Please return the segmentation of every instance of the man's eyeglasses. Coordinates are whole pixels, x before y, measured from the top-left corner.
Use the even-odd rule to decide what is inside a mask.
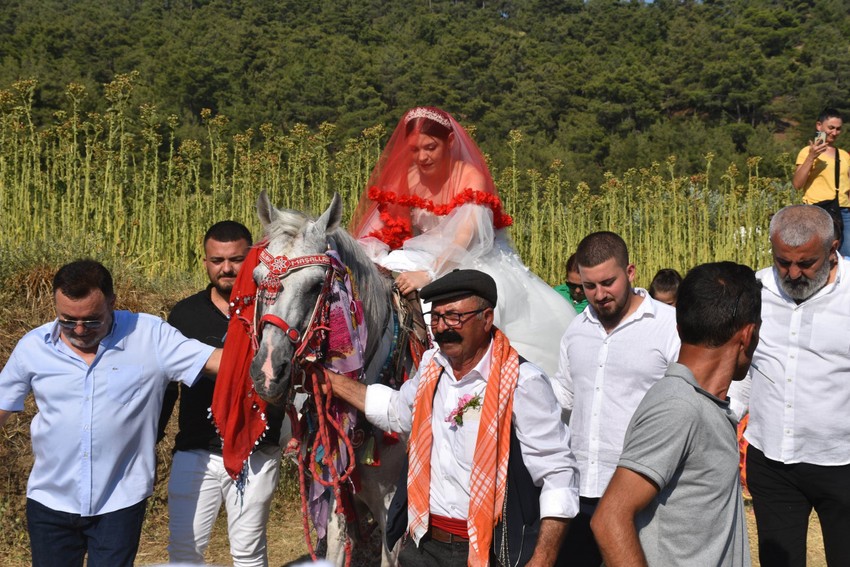
[[[584,289],[581,283],[573,283],[568,281],[566,284],[568,288],[571,292],[576,292]]]
[[[69,330],[75,329],[78,325],[82,325],[85,329],[92,330],[100,328],[105,323],[100,320],[85,320],[63,319],[58,319],[58,325],[64,329]]]
[[[430,322],[431,326],[436,326],[441,318],[446,326],[451,328],[461,326],[468,318],[467,316],[481,313],[488,308],[482,308],[476,310],[465,312],[449,312],[442,314],[431,311],[424,314],[431,317]]]

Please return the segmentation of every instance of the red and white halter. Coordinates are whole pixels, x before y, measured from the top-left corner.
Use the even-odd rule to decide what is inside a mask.
[[[262,263],[270,271],[258,285],[257,292],[257,304],[261,301],[266,305],[273,305],[283,287],[282,280],[292,272],[311,266],[329,266],[325,280],[325,289],[330,285],[335,270],[344,269],[341,265],[337,266],[331,257],[324,254],[303,256],[292,258],[284,256],[273,256],[265,247],[260,253],[259,258]],[[254,342],[258,340],[263,328],[268,323],[281,329],[292,343],[298,347],[302,341],[302,335],[300,331],[276,315],[269,313],[263,314],[257,323],[256,318],[258,311],[255,307]],[[309,332],[313,326],[315,315],[324,295],[324,288],[315,306],[305,333]]]

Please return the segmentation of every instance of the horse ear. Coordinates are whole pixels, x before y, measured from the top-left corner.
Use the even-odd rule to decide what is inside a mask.
[[[271,204],[267,192],[263,189],[258,197],[256,206],[258,215],[261,222],[264,228],[272,222],[272,217],[276,211],[274,207]]]
[[[342,214],[342,202],[338,193],[335,192],[330,204],[323,214],[317,219],[314,226],[316,230],[322,231],[324,234],[328,234],[336,230],[340,226]]]

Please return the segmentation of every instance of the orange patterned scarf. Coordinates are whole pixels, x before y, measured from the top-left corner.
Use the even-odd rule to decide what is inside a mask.
[[[505,491],[510,443],[510,433],[513,397],[519,374],[519,359],[516,351],[502,332],[496,329],[494,334],[490,371],[487,382],[470,478],[470,500],[467,521],[470,543],[468,564],[475,567],[488,566],[493,529],[500,518]],[[430,461],[433,437],[432,428],[432,416],[434,392],[443,369],[432,359],[422,376],[415,396],[412,429],[408,447],[409,461],[408,484],[408,530],[417,543],[428,530],[430,506]]]

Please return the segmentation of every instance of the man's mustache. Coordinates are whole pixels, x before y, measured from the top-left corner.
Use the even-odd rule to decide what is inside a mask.
[[[458,343],[462,342],[462,336],[457,332],[453,330],[446,330],[441,332],[435,333],[434,338],[436,342],[441,344],[446,343]]]

